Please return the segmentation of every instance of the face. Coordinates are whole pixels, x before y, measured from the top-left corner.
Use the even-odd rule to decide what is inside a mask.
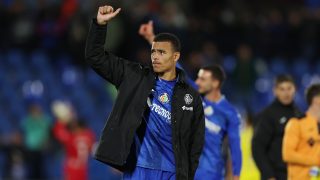
[[[274,88],[274,93],[277,98],[282,104],[287,105],[293,102],[295,94],[295,87],[293,83],[289,82],[283,82],[279,84]]]
[[[180,56],[180,53],[178,52],[174,52],[174,51],[170,42],[154,42],[152,43],[151,56],[152,64],[154,72],[159,73],[163,73],[173,70],[171,69],[175,69],[176,63],[178,60]]]
[[[219,88],[219,82],[218,80],[213,78],[211,72],[206,70],[200,69],[199,73],[198,71],[198,76],[196,82],[197,86],[198,84],[198,89],[199,93],[205,95],[209,93],[213,90],[215,90]]]
[[[313,97],[311,106],[313,106],[316,110],[317,113],[318,111],[318,117],[320,117],[320,95]]]

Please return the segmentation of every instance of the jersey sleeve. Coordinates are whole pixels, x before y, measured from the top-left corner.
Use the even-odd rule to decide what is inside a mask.
[[[231,153],[232,167],[232,171],[234,176],[239,176],[241,171],[242,163],[242,157],[240,141],[240,118],[241,120],[240,114],[235,111],[237,110],[232,110],[231,113],[228,114],[228,125],[227,129],[229,146]]]

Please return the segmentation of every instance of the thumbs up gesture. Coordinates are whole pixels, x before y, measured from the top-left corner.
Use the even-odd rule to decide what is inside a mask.
[[[106,25],[108,21],[109,21],[113,18],[120,12],[121,8],[119,8],[115,11],[114,12],[114,8],[111,6],[106,5],[104,6],[99,7],[97,15],[97,23],[100,25]]]
[[[144,37],[151,45],[155,36],[153,28],[153,21],[149,21],[148,23],[142,24],[140,26],[139,30],[139,34],[143,37]]]

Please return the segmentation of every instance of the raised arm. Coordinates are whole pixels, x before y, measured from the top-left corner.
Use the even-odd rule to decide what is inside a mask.
[[[87,39],[85,53],[85,58],[87,63],[102,77],[117,87],[119,87],[122,81],[124,74],[126,66],[127,61],[112,54],[104,50],[104,46],[106,42],[107,26],[108,22],[113,18],[120,12],[120,8],[115,11],[114,12],[113,7],[109,6],[101,6],[98,11],[96,19],[93,19],[89,32]]]

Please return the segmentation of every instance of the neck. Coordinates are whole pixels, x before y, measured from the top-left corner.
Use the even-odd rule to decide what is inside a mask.
[[[158,73],[158,77],[165,80],[170,81],[175,79],[176,77],[176,70],[175,68],[171,70],[166,72],[160,73]]]
[[[214,90],[212,90],[212,91],[205,95],[205,98],[209,100],[209,101],[216,102],[217,102],[221,99],[222,95],[220,90],[218,89]]]

